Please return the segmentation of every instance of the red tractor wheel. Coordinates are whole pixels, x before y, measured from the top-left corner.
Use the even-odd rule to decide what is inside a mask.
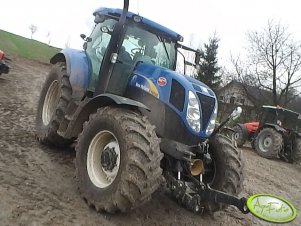
[[[234,133],[234,140],[235,140],[238,147],[242,147],[248,138],[248,133],[245,126],[242,124],[238,124],[233,128],[235,132]]]

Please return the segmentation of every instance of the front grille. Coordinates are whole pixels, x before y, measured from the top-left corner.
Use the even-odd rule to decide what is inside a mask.
[[[182,112],[184,107],[185,95],[185,90],[183,86],[176,80],[173,79],[172,82],[171,89],[170,100],[169,100],[171,104],[175,106],[178,110]]]
[[[210,121],[210,116],[211,116],[214,110],[215,104],[215,99],[211,97],[203,95],[203,94],[197,92],[197,95],[199,99],[201,104],[202,114],[202,129],[205,130],[208,124],[209,119]]]

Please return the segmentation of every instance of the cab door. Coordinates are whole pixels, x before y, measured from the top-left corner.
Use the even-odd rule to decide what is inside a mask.
[[[109,31],[112,31],[117,21],[113,19],[108,18],[102,22],[96,24],[90,36],[87,40],[86,47],[86,53],[88,57],[90,64],[90,72],[89,85],[88,89],[91,91],[95,90],[96,83],[98,79],[100,69],[109,43],[111,38],[111,32]]]

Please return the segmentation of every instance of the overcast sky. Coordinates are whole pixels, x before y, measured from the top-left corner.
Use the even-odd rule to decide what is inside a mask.
[[[160,23],[183,35],[185,44],[189,44],[192,38],[193,47],[197,47],[204,42],[216,32],[220,40],[219,56],[220,62],[225,63],[231,52],[235,55],[241,53],[246,45],[246,32],[252,30],[259,30],[266,26],[269,19],[280,21],[283,25],[288,26],[290,31],[296,40],[301,40],[301,0],[295,0],[209,0],[205,1],[201,0],[130,0],[130,11],[134,12]],[[82,33],[89,34],[93,25],[93,18],[92,14],[95,9],[99,7],[114,7],[122,8],[123,4],[123,0],[53,0],[49,1],[37,0],[28,0],[24,1],[16,0],[6,0],[1,3],[1,10],[0,29],[8,31],[29,38],[31,33],[28,27],[32,24],[36,25],[38,29],[33,38],[46,43],[51,39],[50,45],[63,48],[68,41],[71,48],[76,48],[81,49],[83,42],[78,36]]]

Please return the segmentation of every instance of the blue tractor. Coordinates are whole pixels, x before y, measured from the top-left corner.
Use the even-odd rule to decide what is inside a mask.
[[[98,211],[115,212],[126,212],[149,200],[158,187],[165,181],[173,197],[189,209],[196,212],[221,210],[228,205],[234,205],[245,213],[245,199],[236,197],[241,190],[243,179],[243,165],[241,153],[230,139],[218,133],[220,127],[216,129],[215,123],[217,112],[217,100],[213,91],[203,83],[188,76],[180,74],[175,71],[178,58],[183,50],[192,53],[195,59],[193,63],[186,61],[182,54],[183,64],[197,67],[200,61],[200,51],[194,50],[181,44],[183,40],[181,35],[157,23],[128,11],[129,0],[124,0],[124,9],[100,8],[93,13],[95,26],[90,36],[80,35],[84,40],[84,50],[65,49],[51,58],[50,62],[53,66],[44,84],[39,100],[36,121],[36,131],[38,140],[43,143],[63,147],[76,141],[76,172],[82,197]]]

